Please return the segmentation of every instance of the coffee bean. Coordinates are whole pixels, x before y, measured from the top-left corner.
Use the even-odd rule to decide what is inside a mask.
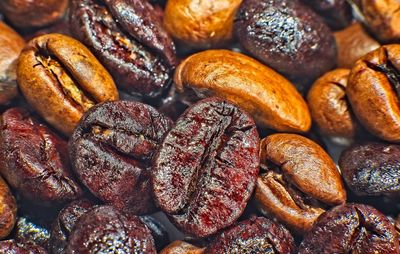
[[[15,225],[17,213],[17,207],[15,199],[5,181],[0,177],[0,239],[2,239],[8,236]]]
[[[39,246],[29,243],[21,243],[17,242],[14,240],[7,240],[5,241],[0,241],[0,253],[13,254],[47,254],[46,250]]]
[[[44,225],[40,225],[32,219],[28,217],[23,216],[18,218],[13,234],[13,236],[17,242],[26,243],[30,243],[41,247],[47,250],[48,246],[48,242],[50,237],[49,229]]]
[[[162,254],[203,254],[205,250],[205,248],[200,248],[186,242],[181,241],[177,240],[178,241],[175,241],[170,244],[159,253]]]

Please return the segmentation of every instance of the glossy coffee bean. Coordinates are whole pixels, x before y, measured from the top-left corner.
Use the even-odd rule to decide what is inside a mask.
[[[19,35],[11,28],[4,23],[0,21],[0,105],[6,105],[13,99],[17,96],[18,92],[17,91],[16,72],[17,60],[19,55],[25,44],[23,38]]]
[[[205,251],[205,253],[213,254],[228,253],[260,253],[283,254],[288,254],[295,253],[295,245],[293,237],[288,230],[281,225],[272,221],[272,220],[262,217],[254,217],[250,219],[242,222],[221,233]]]
[[[41,247],[47,249],[50,236],[49,229],[45,225],[41,225],[32,219],[24,216],[25,217],[19,217],[16,223],[15,228],[13,232],[13,236],[17,242],[26,243],[30,243]]]
[[[191,107],[178,119],[161,144],[154,161],[152,175],[152,182],[155,200],[160,207],[169,217],[176,226],[186,232],[197,237],[203,237],[211,235],[235,222],[242,213],[254,188],[259,168],[259,139],[255,124],[249,115],[236,106],[225,100],[215,97],[200,101]]]
[[[200,248],[186,242],[177,240],[178,241],[175,241],[170,244],[161,251],[160,254],[201,254],[205,253],[205,248]]]
[[[367,33],[360,23],[357,22],[341,30],[334,33],[338,50],[338,57],[337,61],[338,67],[343,68],[351,68],[357,60],[365,55],[370,52],[380,47],[380,44]]]
[[[175,38],[182,43],[182,47],[203,48],[217,47],[225,44],[231,41],[233,33],[233,21],[237,10],[242,0],[208,0],[204,1],[190,0],[171,0],[167,2],[164,18],[164,24],[168,32]]]
[[[390,254],[396,254],[400,253],[399,243],[397,239],[396,232],[393,226],[385,216],[372,207],[359,204],[349,204],[336,207],[322,215],[311,230],[305,236],[299,248],[299,254],[309,254],[354,253],[373,254],[371,253]]]
[[[22,52],[19,60],[17,72],[19,87],[27,100],[42,117],[58,130],[66,135],[70,135],[80,119],[83,113],[99,102],[117,100],[118,98],[118,93],[113,80],[109,74],[85,46],[78,41],[64,35],[58,34],[49,34],[34,38],[29,42]]]
[[[240,7],[235,20],[235,33],[241,45],[253,55],[267,65],[278,71],[291,80],[300,81],[300,83],[312,81],[327,71],[335,67],[336,61],[336,46],[334,38],[330,30],[325,24],[322,19],[306,6],[301,3],[297,0],[244,0]],[[306,87],[298,87],[302,91],[306,90]]]
[[[366,144],[355,145],[349,148],[342,153],[339,160],[340,169],[348,186],[355,194],[364,196],[387,195],[395,195],[400,194],[400,146],[381,143],[364,143]]]
[[[66,253],[77,253],[81,254],[98,253],[137,253],[156,254],[154,241],[148,228],[142,223],[138,217],[134,216],[127,216],[120,213],[114,208],[109,206],[101,206],[95,208],[81,216],[71,233]]]
[[[183,97],[182,100],[190,103],[199,99],[214,96],[225,98],[235,103],[251,114],[260,127],[265,127],[274,129],[279,131],[298,132],[306,132],[310,129],[311,123],[311,117],[307,105],[301,96],[292,84],[276,72],[257,61],[240,53],[224,50],[208,50],[190,56],[179,65],[175,73],[174,82],[177,92]]]
[[[47,254],[48,252],[43,248],[39,246],[29,243],[21,243],[17,242],[14,240],[8,240],[4,241],[0,241],[0,253],[11,254]]]
[[[55,134],[47,127],[39,122],[23,108],[12,108],[3,113],[1,117],[0,148],[0,167],[1,173],[13,189],[27,199],[38,204],[45,205],[53,205],[57,203],[61,203],[76,199],[82,194],[81,189],[73,177],[70,168],[66,141],[65,141]]]
[[[308,93],[307,98],[308,103],[312,117],[318,128],[322,134],[334,137],[338,137],[351,138],[355,136],[357,126],[355,117],[352,112],[346,94],[346,88],[350,71],[347,69],[336,69],[325,74],[314,83]]]
[[[172,124],[171,120],[160,113],[151,106],[137,102],[125,101],[103,103],[94,107],[85,114],[76,129],[69,142],[70,156],[74,170],[84,185],[97,197],[103,201],[129,213],[142,214],[151,212],[155,209],[151,195],[150,179],[152,160],[164,135],[170,128]]]
[[[15,225],[17,213],[17,205],[15,199],[5,181],[0,177],[0,239],[2,239],[8,236]]]
[[[73,0],[71,10],[71,28],[74,35],[91,49],[113,76],[118,86],[131,93],[138,94],[148,97],[157,97],[168,87],[172,71],[176,65],[175,48],[172,40],[164,29],[161,21],[153,7],[148,1],[136,0]]]
[[[68,8],[69,2],[68,0],[2,0],[0,3],[0,10],[13,25],[22,28],[40,27],[52,24],[62,18]]]
[[[373,134],[382,139],[393,142],[400,142],[400,108],[399,103],[400,83],[399,79],[400,61],[400,45],[393,44],[383,46],[369,53],[356,62],[351,72],[346,90],[346,93],[351,104],[353,111],[363,126]]]
[[[257,182],[255,197],[261,212],[267,215],[272,216],[299,233],[307,232],[312,226],[317,218],[325,211],[327,206],[341,204],[346,201],[346,194],[341,177],[333,161],[325,151],[318,145],[312,141],[304,137],[293,134],[273,134],[262,140],[260,150],[261,166],[266,172],[260,175]]]

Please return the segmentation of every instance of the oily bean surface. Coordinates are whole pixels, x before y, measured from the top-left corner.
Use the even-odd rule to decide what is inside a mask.
[[[151,106],[137,102],[129,101],[117,101],[104,103],[94,107],[85,114],[71,138],[69,143],[71,160],[75,171],[79,178],[93,194],[105,202],[130,213],[143,214],[154,210],[153,200],[151,196],[150,174],[153,156],[158,148],[164,135],[171,127],[172,123],[170,119],[161,114]]]
[[[11,108],[2,114],[1,119],[0,146],[0,157],[1,173],[13,189],[27,199],[39,204],[53,205],[57,203],[62,203],[73,200],[81,195],[82,191],[72,174],[69,161],[67,147],[67,142],[58,136],[43,124],[42,124],[23,108]]]
[[[0,176],[0,239],[2,239],[8,236],[13,228],[15,224],[17,215],[17,205],[15,199],[10,190],[6,182]]]
[[[23,243],[30,243],[41,247],[48,250],[48,246],[50,236],[49,227],[41,223],[37,220],[28,216],[19,216],[12,234],[13,238],[18,242]]]
[[[162,250],[161,250],[160,254],[203,254],[205,250],[205,248],[200,248],[193,245],[189,243],[182,241],[178,240],[171,243],[166,247]]]
[[[198,237],[208,236],[230,225],[241,215],[254,188],[256,179],[259,169],[259,138],[254,122],[243,110],[224,100],[216,97],[200,101],[188,109],[177,121],[175,125],[167,134],[155,158],[152,174],[153,188],[155,199],[162,210],[167,213],[174,224],[184,231]]]
[[[13,254],[47,254],[48,252],[43,248],[39,246],[29,243],[19,243],[14,240],[6,240],[4,241],[0,241],[0,253]]]
[[[130,93],[142,95],[146,97],[157,97],[169,86],[172,69],[176,66],[175,47],[172,40],[164,29],[160,19],[153,7],[148,1],[136,0],[73,0],[71,10],[71,29],[76,37],[89,47],[111,73],[119,86]]]

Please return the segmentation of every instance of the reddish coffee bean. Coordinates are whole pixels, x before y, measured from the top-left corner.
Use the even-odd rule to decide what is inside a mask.
[[[71,10],[71,29],[76,37],[89,47],[111,73],[119,86],[125,90],[135,94],[139,94],[148,97],[157,97],[169,86],[172,70],[176,66],[175,48],[172,40],[164,29],[161,21],[156,12],[149,2],[140,0],[73,0]]]
[[[383,254],[396,254],[400,253],[399,243],[397,239],[396,231],[388,218],[372,207],[359,204],[349,204],[336,207],[320,216],[318,220],[311,230],[306,234],[299,248],[299,254],[359,253],[368,254],[378,253]]]
[[[19,243],[14,240],[8,240],[4,241],[0,241],[0,253],[9,254],[47,254],[46,250],[39,246],[29,243]]]
[[[167,213],[174,224],[184,231],[197,237],[203,237],[208,236],[232,224],[241,215],[254,188],[259,168],[259,137],[253,119],[246,113],[236,106],[225,100],[214,97],[200,101],[189,108],[177,121],[174,127],[169,131],[161,145],[153,164],[152,178],[155,200],[162,210]]]
[[[80,196],[82,193],[81,189],[71,174],[67,148],[67,143],[43,124],[39,122],[24,109],[20,108],[12,108],[3,113],[1,117],[0,146],[0,166],[2,174],[13,189],[14,189],[24,197],[38,204],[54,205],[54,203],[61,203],[73,200]]]
[[[15,199],[3,178],[0,177],[0,239],[2,239],[8,236],[15,225],[17,213],[17,205]]]
[[[115,208],[108,206],[101,206],[95,208],[81,216],[71,233],[66,253],[78,253],[82,254],[89,253],[137,253],[156,254],[154,242],[149,229],[142,223],[138,217],[134,216],[126,216],[118,212]]]
[[[295,253],[295,245],[293,237],[287,229],[281,225],[274,222],[273,221],[263,217],[253,217],[248,220],[241,222],[229,229],[221,233],[205,251],[205,253],[210,254],[233,253],[264,253],[287,254]]]
[[[129,213],[142,214],[154,211],[153,201],[151,195],[150,178],[150,171],[153,157],[165,133],[169,130],[172,123],[170,119],[166,117],[150,106],[142,103],[127,101],[106,102],[92,108],[84,115],[70,140],[70,155],[74,170],[80,179],[92,193],[103,201]]]

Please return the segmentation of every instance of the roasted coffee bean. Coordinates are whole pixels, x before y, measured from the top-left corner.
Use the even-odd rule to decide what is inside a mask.
[[[146,225],[151,232],[151,234],[155,240],[155,244],[157,251],[159,251],[165,247],[170,242],[168,233],[165,227],[158,221],[154,218],[150,216],[139,216],[140,220]]]
[[[69,238],[70,235],[78,220],[81,216],[89,211],[94,208],[94,203],[88,200],[81,200],[75,201],[71,203],[61,210],[57,218],[52,225],[51,234],[49,241],[49,249],[52,254],[64,254],[66,250]]]
[[[328,205],[337,205],[346,202],[346,194],[341,177],[333,161],[325,151],[318,145],[312,141],[304,137],[294,134],[273,134],[262,140],[260,151],[261,166],[266,172],[260,175],[257,182],[255,197],[258,203],[261,212],[268,216],[272,216],[299,233],[303,233],[309,230],[315,221],[325,210]]]
[[[399,244],[394,227],[386,217],[374,208],[369,206],[358,204],[349,204],[336,207],[320,216],[312,229],[305,236],[299,248],[299,254],[307,254],[356,253],[371,254],[375,253],[386,254],[396,254],[400,253]]]
[[[203,237],[211,235],[235,222],[244,210],[254,188],[259,168],[259,138],[254,121],[244,111],[227,101],[215,97],[200,101],[191,107],[177,120],[175,125],[167,134],[155,158],[152,174],[153,187],[155,199],[162,210],[167,213],[174,224],[184,231],[196,237]]]
[[[383,1],[369,0],[350,0],[349,2],[353,5],[362,16],[362,18],[365,24],[378,39],[383,42],[392,42],[400,40],[400,29],[398,25],[400,21],[400,2],[397,0],[387,0]]]
[[[352,12],[350,6],[346,0],[303,0],[301,1],[308,5],[319,14],[330,27],[335,30],[342,29],[348,26],[352,19]]]
[[[17,72],[19,87],[27,100],[42,117],[54,127],[65,134],[70,135],[84,112],[99,102],[117,100],[118,98],[118,93],[113,80],[110,75],[86,47],[79,42],[67,36],[59,34],[48,34],[36,38],[30,41],[22,52],[19,60]]]
[[[311,117],[307,105],[301,96],[292,84],[276,72],[257,61],[240,53],[224,50],[208,50],[191,56],[182,62],[178,67],[175,73],[174,82],[177,92],[182,94],[183,101],[188,101],[188,104],[198,99],[213,96],[223,97],[235,103],[250,113],[261,127],[268,127],[279,131],[298,132],[306,132],[310,129],[311,123]]]
[[[25,217],[19,217],[17,221],[13,235],[17,242],[29,243],[40,246],[47,249],[50,236],[50,232],[46,227],[35,222],[31,218]]]
[[[171,72],[176,65],[175,48],[172,40],[164,29],[160,19],[149,2],[140,0],[73,0],[71,10],[71,28],[75,36],[90,48],[111,73],[119,86],[125,90],[135,94],[139,94],[148,97],[157,97],[168,87],[171,76]]]
[[[235,33],[241,45],[253,55],[267,65],[281,73],[286,77],[293,81],[299,81],[299,83],[306,83],[313,80],[329,70],[335,67],[336,61],[336,46],[334,38],[329,28],[325,24],[322,19],[306,6],[301,3],[297,0],[244,0],[241,5],[237,14],[234,26]],[[297,87],[302,91],[306,90],[306,87]]]
[[[167,2],[164,18],[164,25],[169,33],[186,47],[199,48],[204,48],[217,47],[226,44],[232,39],[233,29],[233,20],[242,0],[208,0],[204,1],[192,0],[171,0]]]
[[[21,28],[40,27],[48,25],[53,23],[57,21],[62,18],[68,8],[69,2],[68,0],[0,0],[0,10],[13,25]]]
[[[148,228],[142,223],[138,217],[134,216],[127,216],[120,213],[114,208],[110,206],[101,206],[95,208],[81,216],[70,235],[66,254],[78,253],[82,254],[89,253],[138,253],[155,254],[156,252],[154,245],[154,241]]]
[[[161,251],[160,254],[203,254],[205,249],[206,248],[200,248],[193,245],[189,243],[182,241],[176,240],[178,241],[175,241],[170,244]]]
[[[365,55],[370,52],[380,47],[380,44],[367,33],[364,29],[360,23],[357,22],[340,31],[334,33],[338,50],[338,57],[337,59],[338,67],[343,68],[351,68],[357,60]]]
[[[393,44],[383,46],[369,53],[356,62],[351,72],[346,90],[346,93],[351,104],[353,111],[363,125],[373,134],[385,140],[393,142],[400,142],[400,108],[399,104],[400,82],[400,45]]]
[[[23,38],[18,35],[13,29],[9,27],[4,23],[0,21],[0,105],[6,105],[13,99],[17,96],[16,68],[17,64],[17,60],[19,55],[25,44]]]
[[[129,213],[142,214],[154,211],[153,200],[151,196],[150,175],[152,159],[164,135],[170,128],[172,124],[171,120],[158,112],[151,106],[137,102],[125,101],[103,103],[94,107],[85,114],[70,140],[70,155],[74,170],[80,179],[94,195],[103,201]]]
[[[8,236],[15,225],[17,213],[17,207],[16,202],[13,195],[12,194],[5,181],[0,177],[0,239],[2,239]]]
[[[46,250],[39,246],[29,243],[21,243],[17,242],[14,240],[7,240],[5,241],[0,241],[0,253],[9,254],[47,254]]]
[[[24,109],[20,108],[12,108],[3,113],[1,117],[0,146],[0,171],[12,188],[26,198],[36,203],[45,205],[52,205],[73,200],[80,196],[82,191],[71,174],[67,148],[67,142],[60,138],[44,125],[40,123]]]
[[[336,69],[325,74],[314,83],[308,93],[307,99],[311,114],[312,117],[318,128],[321,133],[329,136],[338,137],[351,138],[355,136],[357,126],[355,117],[351,111],[351,108],[347,99],[345,90],[347,85],[350,70],[346,69]]]
[[[385,194],[386,195],[396,195],[400,194],[400,146],[381,143],[364,143],[366,144],[355,145],[349,148],[342,153],[339,160],[340,169],[349,188],[357,195],[363,195],[372,196]]]
[[[241,253],[260,253],[283,254],[288,254],[295,253],[295,245],[293,237],[288,230],[281,225],[274,222],[273,221],[263,217],[254,217],[250,219],[242,222],[221,233],[205,251],[206,254]]]

